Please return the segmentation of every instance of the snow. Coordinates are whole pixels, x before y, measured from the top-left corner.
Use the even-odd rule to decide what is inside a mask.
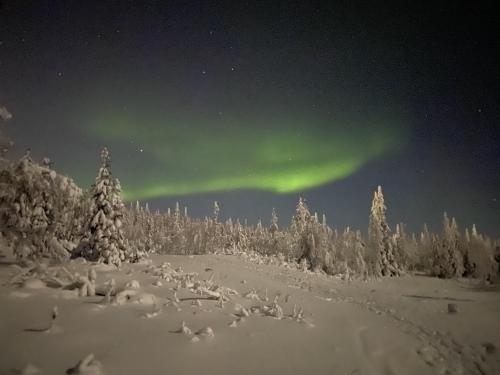
[[[198,256],[152,256],[150,263],[128,264],[122,270],[73,260],[67,264],[39,266],[31,271],[11,266],[5,258],[0,265],[0,336],[2,340],[0,355],[0,374],[22,373],[23,369],[35,369],[42,374],[109,374],[249,374],[440,374],[500,374],[500,356],[497,349],[500,345],[500,302],[498,286],[482,286],[465,279],[445,280],[420,276],[388,278],[365,282],[359,280],[343,281],[337,277],[271,264],[259,264],[243,257],[224,255],[202,255]],[[96,295],[83,297],[65,287],[77,273],[96,281]],[[56,275],[62,285],[45,283]],[[455,305],[457,313],[449,314],[449,304]],[[106,300],[105,291],[111,291],[110,300]],[[43,288],[27,288],[41,283]],[[126,288],[127,283],[139,288]]]

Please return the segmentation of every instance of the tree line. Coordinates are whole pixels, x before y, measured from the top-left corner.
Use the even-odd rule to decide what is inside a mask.
[[[252,225],[231,219],[220,221],[220,206],[215,201],[212,214],[203,218],[191,218],[186,207],[181,209],[179,204],[165,212],[153,211],[138,202],[127,207],[122,202],[120,181],[111,175],[111,158],[106,147],[101,154],[101,162],[94,184],[85,191],[76,185],[72,179],[55,172],[49,159],[45,158],[39,163],[35,162],[29,152],[15,162],[5,158],[6,150],[11,143],[3,141],[0,156],[0,227],[1,239],[19,259],[35,259],[46,258],[61,260],[80,256],[90,260],[121,266],[122,262],[136,262],[151,254],[181,254],[190,255],[214,253],[234,254],[255,252],[263,256],[276,257],[285,262],[299,263],[303,268],[334,275],[339,274],[364,278],[384,276],[399,276],[420,271],[440,278],[471,277],[492,281],[500,272],[500,243],[478,232],[475,226],[461,232],[455,219],[444,214],[442,233],[431,233],[426,225],[419,235],[407,233],[405,225],[400,223],[392,231],[387,222],[385,202],[381,186],[374,192],[369,218],[368,237],[364,238],[359,230],[355,231],[348,228],[340,232],[327,224],[325,214],[320,220],[317,213],[311,213],[306,201],[300,197],[290,224],[284,226],[280,224],[277,212],[273,208],[269,223]]]

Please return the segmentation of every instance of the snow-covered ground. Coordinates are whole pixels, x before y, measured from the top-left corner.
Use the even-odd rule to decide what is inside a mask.
[[[4,258],[0,266],[0,374],[64,374],[69,369],[76,374],[290,374],[500,374],[500,292],[497,286],[483,287],[464,280],[443,280],[421,276],[385,279],[373,281],[343,281],[337,278],[274,265],[257,264],[236,256],[205,255],[201,256],[153,256],[148,263],[124,265],[121,270],[76,260],[64,265],[21,269]],[[96,296],[79,297],[79,288],[72,289],[70,284],[81,285],[78,275],[86,275],[91,267],[97,272]],[[90,354],[94,355],[79,365]],[[109,281],[115,279],[115,288]]]

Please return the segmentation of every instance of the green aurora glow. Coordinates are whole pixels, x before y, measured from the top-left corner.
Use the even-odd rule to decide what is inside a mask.
[[[123,195],[126,200],[145,199],[158,197],[243,189],[254,189],[280,193],[299,192],[345,178],[356,172],[369,161],[398,149],[405,141],[407,134],[400,121],[394,120],[387,122],[377,119],[352,120],[333,125],[323,119],[285,118],[257,119],[244,123],[240,120],[227,118],[216,122],[200,118],[189,121],[127,116],[103,115],[93,122],[93,126],[87,128],[91,135],[108,144],[113,144],[111,148],[127,150],[132,160],[130,170],[120,171],[119,177],[124,187]]]

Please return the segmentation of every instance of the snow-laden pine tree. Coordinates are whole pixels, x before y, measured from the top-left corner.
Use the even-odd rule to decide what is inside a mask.
[[[213,208],[213,212],[212,216],[208,221],[208,230],[207,237],[208,235],[207,246],[207,252],[217,252],[223,250],[223,239],[222,226],[219,222],[219,218],[220,208],[218,202],[214,200]]]
[[[306,227],[311,221],[311,215],[309,210],[305,201],[302,197],[299,197],[299,201],[296,207],[295,214],[292,219],[291,228],[294,235],[300,235],[304,231]]]
[[[110,156],[106,147],[101,151],[101,166],[91,191],[90,219],[88,224],[89,242],[89,248],[82,254],[89,260],[97,260],[109,264],[113,264],[119,267],[126,256],[125,250],[124,237],[122,230],[122,221],[124,206],[121,197],[121,187],[118,180],[113,179],[110,170]]]
[[[378,186],[378,188],[374,193],[370,214],[369,227],[369,245],[373,256],[371,260],[373,268],[373,273],[377,276],[397,276],[401,275],[401,270],[396,261],[393,251],[390,228],[386,220],[386,208],[381,186]]]
[[[444,214],[443,227],[443,248],[447,262],[447,276],[452,277],[461,277],[464,271],[463,262],[463,253],[464,249],[462,247],[458,225],[454,217],[449,221],[445,212]]]
[[[258,237],[263,236],[263,232],[264,232],[261,219],[258,219],[255,232],[255,235],[260,236]]]
[[[273,208],[272,211],[271,220],[270,224],[269,231],[270,232],[272,237],[274,238],[276,233],[279,229],[278,221],[278,217],[275,208]]]
[[[306,203],[302,198],[299,198],[295,214],[292,219],[291,232],[294,249],[292,253],[299,262],[307,261],[308,267],[314,270],[324,270],[331,269],[333,259],[331,256],[328,241],[328,233],[323,230],[323,226],[318,222],[317,217],[311,215]]]
[[[213,212],[213,219],[215,224],[219,223],[218,222],[219,215],[220,209],[217,201],[214,201]]]
[[[7,121],[11,119],[12,116],[8,110],[4,107],[0,106],[0,168],[1,168],[5,157],[9,149],[12,147],[13,143],[5,134],[2,130],[2,123]]]
[[[421,271],[429,271],[432,267],[433,242],[433,239],[431,234],[426,223],[424,223],[423,229],[420,234],[418,243],[417,248],[417,269]]]
[[[311,215],[309,210],[305,201],[302,197],[300,197],[296,207],[295,213],[291,221],[291,233],[293,245],[292,255],[300,261],[303,259],[307,257],[308,247],[308,236],[306,232],[308,224],[311,222]]]
[[[235,245],[237,250],[241,252],[245,252],[248,250],[249,244],[248,237],[239,219],[237,219],[234,228],[234,239]]]
[[[431,270],[432,274],[441,278],[446,278],[461,277],[464,271],[463,262],[463,256],[460,241],[460,236],[457,224],[454,218],[450,221],[446,213],[443,214],[443,230],[441,238],[433,243],[431,258]]]
[[[325,233],[328,233],[329,229],[327,223],[326,215],[324,214],[322,214],[322,224],[321,224],[323,229]]]
[[[406,226],[403,222],[396,225],[396,230],[392,237],[393,245],[393,250],[396,261],[403,269],[408,270],[414,270],[417,265],[418,261],[417,256],[417,247],[416,240],[414,235],[410,238],[406,232]]]
[[[498,264],[495,258],[495,250],[493,242],[487,237],[478,233],[475,225],[472,226],[472,236],[468,235],[468,230],[466,230],[466,237],[464,243],[464,275],[468,277],[472,277],[480,279],[484,281],[492,281],[496,278],[498,269]]]
[[[75,214],[79,209],[81,203],[82,191],[68,178],[58,174],[47,166],[41,166],[33,161],[28,151],[19,161],[10,165],[0,173],[0,229],[9,240],[16,256],[20,258],[37,258],[41,257],[66,258],[74,246],[70,243],[79,238],[78,223],[79,217]]]
[[[181,227],[181,214],[179,202],[176,202],[173,218],[174,218],[174,230],[176,233],[177,236],[180,232],[182,228]]]

